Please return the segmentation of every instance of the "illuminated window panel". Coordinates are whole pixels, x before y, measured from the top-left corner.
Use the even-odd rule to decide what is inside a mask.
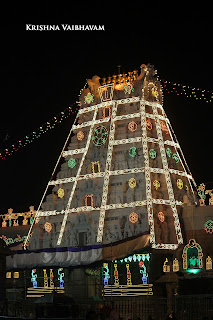
[[[96,162],[92,162],[92,173],[100,173],[100,165],[99,161],[94,161]]]
[[[102,110],[102,118],[107,118],[111,117],[111,107],[109,106],[105,106],[107,107],[103,107]]]
[[[19,272],[14,272],[13,274],[13,278],[18,279],[19,277]]]

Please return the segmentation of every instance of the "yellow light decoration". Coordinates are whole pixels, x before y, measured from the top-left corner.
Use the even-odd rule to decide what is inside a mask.
[[[63,198],[65,193],[64,190],[65,189],[59,188],[57,194],[58,192],[58,197],[61,198]]]
[[[94,95],[89,92],[88,93],[85,97],[84,95],[84,102],[85,104],[89,104],[94,101]]]
[[[163,272],[166,272],[164,273],[169,272],[170,272],[170,265],[166,264],[168,263],[168,259],[166,257],[166,259],[163,266]]]
[[[133,223],[136,223],[138,220],[138,214],[134,212],[132,212],[129,216],[129,221]]]
[[[127,274],[127,286],[131,286],[132,284],[131,278],[131,274],[129,266],[129,264],[126,264]]]
[[[119,285],[119,280],[118,273],[117,264],[114,264],[114,285]]]
[[[48,278],[46,269],[43,269],[44,275],[44,288],[48,288]]]
[[[210,256],[209,255],[206,259],[206,270],[212,270],[212,260]]]
[[[178,179],[177,182],[177,187],[181,190],[183,187],[183,181],[180,179]]]
[[[94,161],[96,162],[92,162],[92,173],[96,173],[100,172],[100,165],[99,161]]]
[[[7,272],[6,274],[6,278],[9,279],[11,278],[11,272]]]
[[[153,86],[152,91],[152,95],[156,98],[157,98],[159,94],[155,86],[154,88]]]
[[[178,272],[179,270],[179,262],[176,257],[173,261],[173,272]]]
[[[13,278],[18,279],[19,277],[19,272],[14,272],[13,274]]]
[[[83,140],[85,136],[83,131],[79,131],[77,134],[77,140],[82,141]]]
[[[52,230],[52,224],[48,222],[47,221],[44,225],[45,232],[46,230],[49,234]]]
[[[137,130],[137,126],[136,122],[132,121],[128,124],[128,129],[132,132],[136,131]]]
[[[160,182],[158,180],[154,180],[153,183],[154,188],[155,188],[157,191],[159,187],[160,189]]]
[[[130,178],[129,181],[129,187],[133,189],[134,188],[136,187],[136,182],[135,178]]]
[[[114,89],[114,83],[109,83],[111,84],[107,84],[99,87],[98,89],[101,100],[101,102],[104,102],[112,100]]]

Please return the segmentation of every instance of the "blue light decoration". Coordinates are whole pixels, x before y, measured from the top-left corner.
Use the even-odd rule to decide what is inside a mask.
[[[141,267],[140,272],[142,274],[142,278],[141,279],[143,284],[147,284],[148,275],[146,267],[143,261],[140,261],[139,264],[140,269]]]
[[[150,253],[146,253],[140,254],[134,254],[124,258],[111,261],[111,262],[103,264],[103,273],[102,271],[103,279],[103,287],[102,296],[124,296],[129,297],[136,296],[149,295],[153,295],[152,286],[154,285],[149,283],[149,272],[151,256]]]
[[[64,287],[64,278],[63,280],[64,276],[64,273],[62,272],[63,270],[63,268],[59,268],[58,271],[58,279],[60,282],[60,287]]]
[[[109,283],[110,276],[109,271],[108,263],[104,263],[103,266],[103,270],[104,282],[104,286],[107,286]]]
[[[37,276],[36,269],[32,269],[31,274],[31,280],[33,287],[33,288],[37,288]]]

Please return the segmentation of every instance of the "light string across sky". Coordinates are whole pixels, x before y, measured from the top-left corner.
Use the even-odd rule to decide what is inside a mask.
[[[194,88],[194,87],[181,84],[169,81],[161,80],[161,83],[165,92],[170,93],[174,93],[177,95],[183,95],[187,97],[188,98],[193,98],[197,100],[201,100],[207,103],[211,103],[213,98],[213,93],[212,91],[199,88]]]
[[[45,133],[51,129],[53,129],[64,120],[71,116],[72,115],[76,115],[76,114],[78,110],[78,106],[74,107],[70,106],[60,113],[48,121],[31,133],[25,136],[21,139],[15,143],[9,146],[3,150],[0,150],[0,159],[6,159],[7,156],[11,156],[12,155],[17,151],[24,147],[33,142],[37,139],[41,137],[41,135]]]
[[[9,156],[13,155],[17,151],[38,139],[41,135],[45,133],[51,129],[54,129],[57,124],[59,124],[70,116],[76,114],[78,111],[78,106],[77,105],[74,107],[70,106],[60,113],[51,119],[34,131],[13,144],[4,149],[0,150],[0,159],[4,160]],[[169,81],[161,80],[162,85],[165,93],[173,93],[177,95],[181,95],[198,100],[201,100],[207,103],[211,103],[213,98],[213,91],[193,87]]]

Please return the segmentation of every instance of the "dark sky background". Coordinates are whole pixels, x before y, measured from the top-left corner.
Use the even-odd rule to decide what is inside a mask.
[[[119,3],[116,7],[108,2],[96,2],[77,5],[73,1],[71,9],[63,2],[55,7],[52,3],[35,1],[30,4],[18,3],[5,9],[6,18],[1,29],[1,52],[4,58],[1,58],[2,98],[0,125],[1,148],[5,148],[33,131],[77,100],[80,89],[84,86],[85,80],[96,74],[101,77],[118,72],[117,65],[121,65],[121,71],[139,70],[142,63],[154,64],[160,78],[171,81],[209,90],[213,88],[212,73],[213,69],[212,54],[212,28],[210,10],[193,6],[188,10],[173,3],[170,9],[154,3],[147,5],[142,4],[138,7],[137,2],[129,3]],[[73,121],[70,117],[41,137],[4,160],[0,160],[1,187],[0,200],[1,198],[0,214],[6,213],[8,208],[12,207],[14,212],[27,211],[31,204],[37,208],[67,136]],[[212,157],[212,132],[213,104],[164,92],[164,107],[177,137],[189,166],[197,184],[213,182]],[[80,31],[34,32],[25,30],[25,23],[38,24],[105,24],[105,31],[84,32]]]

